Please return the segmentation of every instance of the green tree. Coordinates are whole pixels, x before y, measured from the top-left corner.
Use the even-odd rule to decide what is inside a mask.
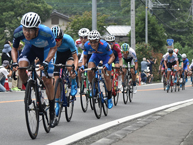
[[[69,22],[65,31],[65,33],[69,34],[73,39],[77,39],[78,38],[78,34],[77,34],[80,29],[83,28],[89,28],[87,29],[92,30],[92,13],[90,12],[85,12],[81,15],[76,15],[71,17],[70,19],[71,21]],[[109,15],[102,15],[98,13],[97,16],[97,29],[100,33],[101,35],[103,34],[105,29],[104,26],[106,25],[105,20],[108,16]]]
[[[156,20],[155,16],[151,16],[148,12],[148,43],[153,47],[154,51],[159,51],[165,46],[166,42],[166,38],[165,31],[162,25],[159,25],[157,20]],[[136,43],[146,42],[145,41],[145,11],[142,12],[137,16],[136,21],[136,30],[135,28],[136,34]],[[129,43],[130,41],[131,31],[129,34]]]
[[[12,39],[14,30],[20,25],[20,23],[22,16],[23,15],[28,12],[32,11],[38,13],[40,16],[43,23],[50,15],[52,11],[52,7],[45,2],[45,0],[32,0],[34,1],[28,0],[1,0],[0,3],[0,14],[1,12],[0,19],[0,50],[1,48],[2,50],[5,39]]]

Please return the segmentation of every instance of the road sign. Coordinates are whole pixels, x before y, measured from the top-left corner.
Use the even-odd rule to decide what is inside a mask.
[[[173,46],[172,45],[174,41],[173,39],[167,39],[167,42],[169,46]]]

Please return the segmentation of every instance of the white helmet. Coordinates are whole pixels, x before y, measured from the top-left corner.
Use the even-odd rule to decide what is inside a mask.
[[[40,16],[36,13],[32,12],[27,12],[29,13],[24,14],[21,20],[21,25],[22,25],[27,28],[38,28],[38,27],[41,22]]]
[[[185,53],[183,53],[182,56],[183,59],[187,57]]]
[[[113,35],[109,35],[105,37],[105,41],[110,42],[111,42],[115,41],[115,36]]]
[[[93,31],[89,32],[88,37],[89,40],[99,40],[100,38],[100,33],[96,30],[91,30]]]
[[[82,37],[88,36],[88,35],[90,31],[88,28],[83,28],[79,30],[78,34],[81,38]]]
[[[176,48],[175,47],[174,51],[176,54],[180,51]]]

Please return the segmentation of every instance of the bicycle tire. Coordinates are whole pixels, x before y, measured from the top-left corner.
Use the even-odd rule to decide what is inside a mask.
[[[73,113],[74,108],[74,104],[75,96],[71,96],[69,92],[69,96],[67,96],[67,104],[69,105],[65,106],[65,111],[66,121],[69,122],[71,121]]]
[[[129,90],[128,85],[128,75],[126,75],[124,79],[123,93],[123,100],[124,104],[127,104],[129,96],[128,95],[129,91],[128,93]]]
[[[101,81],[102,85],[103,83],[103,88],[99,88],[101,89],[102,100],[101,98],[102,102],[102,106],[104,115],[107,116],[108,114],[108,94],[106,88],[105,90],[106,86],[104,81]]]
[[[30,80],[27,84],[25,94],[25,100],[24,98],[25,106],[25,114],[27,129],[29,134],[32,139],[35,139],[37,137],[39,128],[39,110],[38,106],[37,95],[39,92],[38,92],[36,84],[34,80]],[[32,116],[33,115],[35,116],[33,120],[35,121],[31,121],[30,117]],[[32,127],[32,125],[35,125],[35,127]],[[33,91],[34,95],[32,93]],[[28,114],[29,112],[30,114],[30,115]],[[30,124],[31,123],[33,124]]]
[[[86,112],[88,107],[88,95],[86,94],[86,90],[87,91],[85,86],[84,83],[86,80],[82,79],[80,82],[80,97],[81,107],[83,112]]]
[[[93,108],[95,115],[97,119],[100,119],[102,111],[102,103],[101,99],[99,95],[99,93],[97,87],[98,89],[98,83],[96,78],[93,78],[92,83],[92,96]]]
[[[50,131],[50,111],[49,100],[46,94],[46,90],[44,88],[43,91],[45,91],[44,94],[44,102],[42,102],[43,114],[42,116],[43,124],[45,130],[48,134]]]
[[[133,82],[131,81],[129,85],[129,101],[132,102],[133,98]]]
[[[88,90],[89,88],[88,94],[90,102],[90,107],[92,111],[94,109],[93,104],[93,100],[91,95],[90,97],[90,91],[92,95],[92,87],[90,82],[88,85]],[[90,89],[91,87],[91,91]]]
[[[165,74],[161,77],[163,77],[163,86],[165,92],[166,89],[166,83]]]
[[[64,84],[62,78],[58,78],[56,81],[55,86],[54,98],[56,98],[56,94],[59,86],[60,90],[58,91],[60,92],[59,97],[59,101],[54,103],[59,103],[59,107],[60,107],[59,111],[58,116],[56,116],[57,121],[56,124],[57,126],[59,124],[60,120],[63,107],[62,103],[63,105],[63,97],[62,99],[63,93],[63,88]]]

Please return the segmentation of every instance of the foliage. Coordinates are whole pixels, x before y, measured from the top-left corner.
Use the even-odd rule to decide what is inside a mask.
[[[165,32],[163,26],[158,24],[158,22],[155,17],[156,16],[151,16],[148,12],[148,43],[153,47],[154,51],[158,51],[157,52],[166,44],[166,37]],[[135,28],[136,34],[136,42],[139,43],[145,42],[145,11],[142,12],[137,16],[136,21],[136,30]],[[129,34],[129,41],[130,43],[131,35],[131,31]]]
[[[70,19],[71,21],[69,22],[65,31],[65,33],[69,34],[74,39],[78,38],[78,36],[77,32],[82,28],[89,28],[87,29],[92,30],[92,12],[87,12],[87,11],[85,12],[81,15],[76,15],[71,17]],[[100,33],[101,35],[103,34],[105,29],[104,26],[106,25],[105,20],[108,16],[109,15],[102,15],[98,13],[97,16],[97,29]]]
[[[7,39],[11,40],[13,35],[14,30],[20,25],[20,21],[22,17],[22,15],[26,13],[31,11],[35,12],[39,14],[41,18],[42,23],[43,22],[50,16],[52,9],[53,8],[44,1],[46,0],[32,0],[34,1],[28,0],[1,0],[0,3],[0,14],[1,12],[0,19],[0,49],[2,49],[5,41]],[[6,29],[6,33],[5,31]]]

